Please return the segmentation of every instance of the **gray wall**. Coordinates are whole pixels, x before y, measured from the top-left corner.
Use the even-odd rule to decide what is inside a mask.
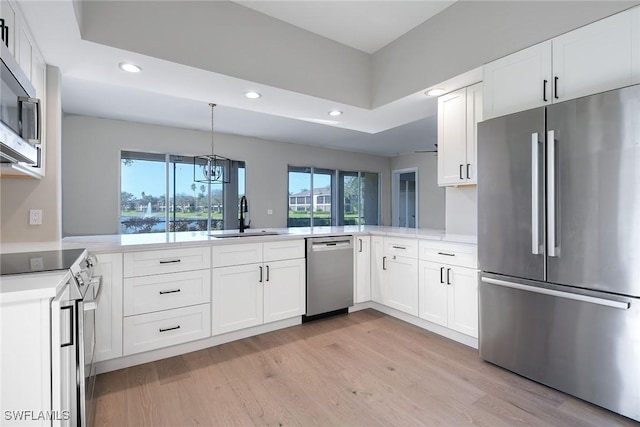
[[[61,202],[60,171],[61,117],[61,76],[60,71],[57,67],[47,66],[46,95],[45,139],[46,148],[45,165],[45,177],[39,180],[28,178],[8,178],[4,177],[0,179],[0,243],[44,241],[57,240],[60,236]],[[29,209],[41,209],[43,213],[43,224],[38,226],[28,225]]]
[[[437,156],[433,153],[417,153],[413,154],[398,156],[391,159],[391,170],[396,170],[410,168],[418,168],[418,189],[419,193],[418,220],[418,228],[445,229],[445,189],[437,186]]]
[[[370,94],[371,56],[367,54],[229,1],[85,1],[82,6],[81,33],[83,39],[247,80],[369,109],[371,103]]]
[[[445,229],[449,234],[477,235],[477,188],[474,184],[473,186],[446,187],[446,207],[445,211],[446,219],[446,224]]]
[[[62,173],[62,229],[63,235],[115,234],[119,232],[120,168],[120,150],[131,150],[192,155],[210,153],[211,133],[205,132],[83,116],[70,115],[63,118]],[[247,196],[251,207],[249,215],[253,228],[272,227],[287,227],[287,192],[288,184],[287,165],[376,172],[381,174],[381,215],[383,224],[390,224],[390,158],[293,144],[283,143],[226,134],[215,134],[216,153],[228,157],[246,162],[246,178]],[[273,215],[267,215],[267,209],[273,209]]]

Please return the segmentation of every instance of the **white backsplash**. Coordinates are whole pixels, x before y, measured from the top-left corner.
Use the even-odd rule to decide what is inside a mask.
[[[448,234],[454,234],[477,235],[477,186],[462,186],[460,187],[447,187],[445,198],[445,229]]]

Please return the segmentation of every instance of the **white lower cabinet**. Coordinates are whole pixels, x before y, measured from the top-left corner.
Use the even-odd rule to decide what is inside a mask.
[[[413,239],[371,236],[371,300],[404,312],[418,316],[418,263],[417,259],[418,249],[417,240]]]
[[[355,264],[354,297],[354,303],[360,303],[372,300],[371,299],[371,236],[359,236],[356,238],[355,253]]]
[[[212,265],[218,267],[213,268],[212,281],[212,335],[221,334],[303,315],[306,307],[306,266],[304,256],[304,240],[231,245],[214,248]],[[244,259],[265,261],[245,264],[224,266],[224,262],[237,263]]]
[[[477,338],[478,334],[478,316],[477,271],[473,269],[421,260],[419,267],[419,317],[429,321],[449,328],[464,334]]]
[[[383,271],[384,251],[384,238],[380,236],[371,236],[371,256],[370,260],[371,268],[371,300],[378,303],[383,303],[382,293],[384,270]]]
[[[96,254],[97,264],[94,274],[102,277],[99,303],[96,312],[95,353],[94,357],[96,362],[117,358],[123,355],[122,341],[123,335],[123,253],[113,253],[111,254]]]
[[[199,305],[167,310],[124,318],[124,354],[128,355],[179,344],[199,339],[208,338],[211,334],[210,303]]]
[[[263,295],[264,289],[262,283],[264,273],[262,263],[226,267],[214,268],[212,278],[212,334],[214,335],[259,325],[263,323]]]
[[[182,247],[167,249],[124,253],[123,259],[123,299],[121,303],[123,307],[123,355],[129,355],[193,341],[211,336],[211,290],[210,247]]]
[[[265,265],[264,298],[264,323],[268,323],[305,314],[306,296],[305,280],[306,274],[306,267],[304,259],[295,259],[291,260],[277,261],[270,262]]]
[[[391,256],[386,256],[384,261],[383,288],[382,294],[383,298],[383,304],[388,306],[418,317],[418,260],[409,258],[393,255]]]
[[[478,275],[477,271],[472,269],[461,267],[451,266],[449,270],[451,284],[448,287],[448,312],[447,316],[448,320],[448,327],[461,333],[477,338],[478,336]]]
[[[445,269],[447,268],[440,264],[426,261],[420,261],[419,266],[419,317],[429,321],[446,327],[448,323],[447,315],[448,305],[447,303],[448,293],[445,276]]]

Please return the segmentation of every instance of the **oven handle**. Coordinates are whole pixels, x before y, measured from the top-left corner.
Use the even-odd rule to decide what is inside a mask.
[[[94,290],[97,286],[97,291],[94,291],[95,297],[91,300],[84,300],[84,312],[91,311],[95,311],[98,305],[101,294],[102,288],[102,276],[95,276],[90,280],[89,284],[94,286]]]

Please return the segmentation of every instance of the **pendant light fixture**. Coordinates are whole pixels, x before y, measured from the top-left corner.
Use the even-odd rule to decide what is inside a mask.
[[[198,156],[194,157],[194,182],[205,183],[221,183],[225,184],[230,182],[230,173],[231,159],[216,155],[214,149],[214,111],[216,104],[210,102],[211,112],[211,154],[209,155]]]

